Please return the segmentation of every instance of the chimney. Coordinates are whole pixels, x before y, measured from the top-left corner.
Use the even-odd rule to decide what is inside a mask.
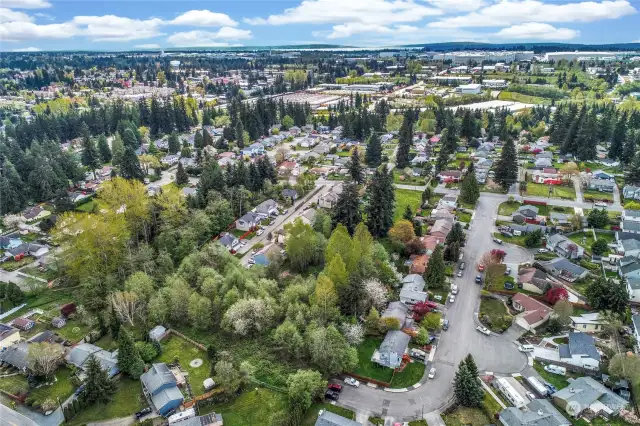
[[[538,410],[537,413],[539,416],[543,416],[544,414],[545,413],[541,410]]]

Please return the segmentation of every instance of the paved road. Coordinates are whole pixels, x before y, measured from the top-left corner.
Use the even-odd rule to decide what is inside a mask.
[[[47,426],[56,426],[61,423],[61,419],[52,414],[53,417],[46,417],[37,413],[30,414],[30,417],[38,417],[35,419],[31,419],[3,404],[11,402],[7,399],[2,397],[0,405],[0,424],[10,426],[36,426],[40,425]],[[28,415],[30,413],[24,413]]]
[[[507,252],[506,263],[517,263],[530,260],[533,256],[522,248],[506,244],[499,246],[493,242],[490,232],[494,225],[498,205],[506,196],[497,197],[482,194],[473,219],[464,252],[466,266],[462,277],[452,280],[461,289],[455,302],[449,306],[446,316],[450,321],[449,331],[442,332],[433,364],[436,368],[436,378],[428,381],[422,386],[404,393],[392,393],[364,386],[357,388],[346,387],[341,394],[340,403],[356,410],[372,414],[392,417],[396,420],[408,420],[436,410],[452,397],[452,382],[459,363],[469,352],[473,355],[480,371],[490,371],[496,373],[510,373],[522,371],[526,366],[526,357],[518,351],[514,343],[515,335],[510,333],[499,336],[485,336],[475,330],[474,312],[477,312],[481,287],[473,283],[476,272],[475,265],[483,253],[498,246]]]

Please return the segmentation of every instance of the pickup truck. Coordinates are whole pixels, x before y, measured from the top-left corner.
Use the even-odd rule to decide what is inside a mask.
[[[478,326],[477,325],[476,330],[486,335],[490,335],[491,334],[490,330],[483,326]]]

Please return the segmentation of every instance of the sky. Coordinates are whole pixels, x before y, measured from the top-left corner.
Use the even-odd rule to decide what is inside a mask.
[[[389,46],[404,44],[462,41],[505,43],[534,42],[562,42],[590,44],[640,42],[640,0],[573,1],[555,0],[229,0],[207,1],[175,0],[0,0],[0,51],[91,50],[126,50],[192,47],[215,47],[308,44],[331,44],[368,47]]]

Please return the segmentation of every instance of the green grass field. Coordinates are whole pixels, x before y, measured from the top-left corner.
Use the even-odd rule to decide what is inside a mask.
[[[547,105],[551,104],[551,100],[546,98],[522,94],[514,92],[502,91],[498,96],[499,101],[500,100],[518,102],[533,104],[542,104]]]
[[[482,318],[485,314],[489,319],[490,324],[484,324],[494,332],[500,333],[510,326],[511,321],[506,319],[511,317],[510,316],[503,302],[492,298],[481,297],[479,316]]]
[[[572,199],[576,199],[575,188],[571,186],[549,185],[535,183],[531,182],[527,182],[526,195],[530,196],[547,197],[566,199]],[[551,189],[551,193],[549,192]]]
[[[375,363],[371,362],[371,357],[382,341],[381,338],[368,337],[358,348],[358,356],[359,362],[357,367],[353,373],[365,377],[389,383],[393,376],[393,369],[382,367]]]
[[[394,216],[394,222],[402,218],[407,205],[409,205],[414,212],[420,207],[422,199],[422,192],[418,191],[403,189],[395,189],[395,194],[396,204]]]
[[[147,406],[147,402],[142,393],[141,381],[123,377],[117,381],[118,389],[111,402],[105,405],[100,404],[96,404],[86,408],[72,420],[66,424],[73,425],[84,425],[90,422],[109,419],[127,417],[143,408]]]
[[[403,371],[395,374],[391,382],[391,388],[405,388],[409,386],[413,385],[419,382],[422,378],[424,374],[425,369],[425,365],[422,361],[418,361],[407,364]]]
[[[219,404],[214,404],[203,407],[200,411],[200,416],[213,412],[222,414],[225,426],[245,426],[263,424],[268,424],[272,415],[287,408],[287,396],[283,394],[267,389],[262,388],[258,388],[253,390],[244,392],[239,396],[231,401]]]
[[[511,202],[507,201],[502,203],[499,206],[498,214],[504,216],[509,216],[514,212],[518,210],[518,209],[522,204],[516,201]]]
[[[30,391],[29,396],[30,398],[34,398],[40,404],[47,399],[51,399],[55,401],[59,398],[62,402],[74,392],[75,388],[71,382],[71,375],[72,373],[70,369],[66,367],[61,367],[55,372],[56,382],[48,386],[42,386]]]
[[[210,376],[210,371],[211,365],[206,353],[185,340],[177,336],[173,336],[162,341],[163,352],[156,362],[162,362],[169,363],[174,362],[175,357],[179,359],[181,367],[189,373],[189,382],[195,395],[199,395],[204,393],[204,386],[203,381]],[[201,366],[195,368],[188,365],[195,358],[200,358],[203,362]]]
[[[549,383],[554,386],[559,390],[565,388],[570,383],[566,379],[566,377],[548,372],[544,370],[544,366],[540,363],[538,361],[534,361],[534,368],[543,379]]]
[[[595,190],[584,190],[583,193],[583,199],[587,200],[589,199],[602,200],[613,201],[614,199],[613,194],[611,193],[602,192]]]
[[[348,409],[338,406],[326,403],[315,403],[310,407],[305,416],[302,422],[302,426],[314,426],[317,420],[318,414],[320,410],[326,410],[330,412],[334,413],[351,420],[355,420],[355,413]]]

